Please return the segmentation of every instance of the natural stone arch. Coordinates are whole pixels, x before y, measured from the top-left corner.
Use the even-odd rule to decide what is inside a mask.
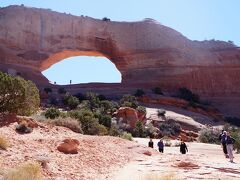
[[[149,88],[158,86],[169,91],[177,90],[180,87],[186,87],[199,94],[203,94],[209,96],[220,96],[233,94],[240,96],[240,52],[239,48],[230,43],[219,41],[191,41],[178,32],[159,23],[151,19],[137,22],[120,22],[104,21],[87,17],[59,13],[48,10],[15,6],[11,6],[0,9],[0,70],[7,72],[11,71],[35,82],[40,86],[48,83],[48,81],[41,73],[41,71],[62,59],[69,56],[80,55],[84,55],[105,56],[114,63],[122,75],[122,88],[131,86],[134,87]]]

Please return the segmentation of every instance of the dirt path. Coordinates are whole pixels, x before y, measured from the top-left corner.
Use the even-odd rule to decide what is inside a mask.
[[[116,180],[125,180],[131,177],[131,180],[168,179],[227,179],[231,180],[236,179],[240,179],[240,155],[235,153],[235,163],[230,163],[229,160],[224,157],[222,153],[220,145],[215,145],[199,143],[188,143],[189,153],[185,155],[179,154],[179,147],[166,147],[164,154],[160,154],[138,158],[128,164],[118,172],[117,171],[113,179]],[[148,140],[146,139],[136,138],[135,140],[142,144],[147,144]],[[157,141],[154,140],[155,146]]]

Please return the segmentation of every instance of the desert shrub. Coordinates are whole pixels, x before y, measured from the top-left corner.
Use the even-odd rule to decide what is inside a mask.
[[[50,121],[50,123],[51,123],[57,126],[61,126],[66,127],[70,129],[75,132],[79,133],[83,133],[80,122],[76,119],[75,119],[68,117],[66,118],[58,118]]]
[[[100,101],[107,100],[107,99],[104,95],[100,94],[101,95],[97,95],[97,97]]]
[[[152,138],[157,137],[158,137],[158,128],[154,127],[152,123],[150,123],[146,125],[146,130],[145,128],[146,134],[146,135],[152,137]]]
[[[9,146],[9,142],[7,141],[6,137],[5,137],[1,135],[0,136],[0,149],[6,150]]]
[[[161,95],[163,95],[163,93],[160,87],[156,87],[152,89],[153,93]]]
[[[50,104],[55,105],[55,106],[59,104],[59,100],[56,96],[52,95],[49,97],[49,100]]]
[[[175,136],[179,135],[180,131],[181,131],[181,127],[179,123],[176,122],[171,120],[168,120],[163,122],[159,125],[158,129],[159,127],[160,132],[162,135],[163,136]]]
[[[87,92],[86,95],[86,99],[89,100],[90,104],[90,107],[92,110],[99,107],[100,101],[99,97],[98,99],[98,94],[90,92]]]
[[[218,129],[208,128],[204,128],[200,130],[199,135],[199,141],[203,143],[219,144],[220,144],[219,138],[219,134],[222,132]]]
[[[225,117],[224,121],[230,124],[235,126],[240,127],[240,118],[236,117]]]
[[[138,103],[136,97],[131,95],[125,95],[121,98],[120,102],[120,106],[121,106],[124,107],[122,106],[136,108],[138,107]]]
[[[98,126],[98,130],[97,135],[104,136],[102,135],[107,135],[108,134],[108,130],[107,129],[104,125],[100,124]]]
[[[59,117],[60,115],[60,111],[58,109],[54,108],[49,108],[45,113],[45,117],[47,118],[54,119]]]
[[[3,179],[6,180],[42,180],[41,167],[38,163],[33,162],[30,162],[23,164],[15,168],[8,170],[8,172],[4,175]]]
[[[139,97],[143,96],[145,93],[142,89],[137,89],[135,93],[134,92],[134,96]]]
[[[111,101],[105,100],[103,100],[99,102],[99,108],[100,108],[102,113],[104,114],[108,114],[113,113],[116,109],[118,107],[116,103],[114,103]]]
[[[157,112],[157,116],[160,117],[165,117],[166,111],[163,109],[158,109]]]
[[[146,113],[146,107],[142,106],[139,106],[135,109],[138,111],[142,113]]]
[[[52,93],[52,88],[48,87],[45,87],[44,90],[47,94]]]
[[[146,132],[143,124],[142,121],[137,121],[135,127],[133,131],[133,135],[136,137],[146,137]]]
[[[109,135],[112,136],[120,136],[121,135],[121,131],[115,126],[111,126],[111,127],[109,131]]]
[[[68,93],[66,93],[63,99],[63,103],[71,109],[75,109],[79,104],[80,103],[78,98],[73,96]]]
[[[81,93],[76,93],[78,94],[73,95],[78,98],[80,102],[84,100],[86,100],[86,96],[85,95]]]
[[[111,116],[109,115],[100,115],[99,117],[98,115],[99,123],[99,124],[103,125],[108,128],[111,128]]]
[[[71,117],[79,120],[81,124],[84,134],[95,135],[99,133],[99,128],[98,130],[99,124],[98,119],[94,117],[94,115],[92,111],[84,109],[78,111],[77,110],[68,112],[68,115]]]
[[[33,114],[38,110],[40,103],[39,91],[36,86],[36,85],[31,82],[32,81],[27,81],[20,77],[12,77],[4,73],[0,72],[0,112],[15,113],[19,115],[29,115]]]
[[[184,88],[179,88],[179,93],[178,97],[191,102],[198,103],[200,102],[199,97],[198,95],[193,93],[192,91],[188,89],[183,87]]]
[[[66,92],[67,92],[65,88],[61,87],[58,89],[58,93],[61,94],[66,94]]]
[[[121,138],[132,141],[133,139],[132,134],[131,133],[123,132],[122,136],[121,137]]]

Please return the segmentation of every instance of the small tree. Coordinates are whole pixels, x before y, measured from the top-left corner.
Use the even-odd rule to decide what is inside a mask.
[[[135,127],[134,132],[134,136],[139,137],[144,137],[145,133],[144,127],[142,122],[141,121],[137,121]]]
[[[131,95],[124,95],[120,101],[120,106],[123,106],[121,107],[125,106],[129,107],[136,108],[138,107],[138,103],[136,97]]]
[[[58,89],[58,93],[61,94],[66,94],[67,90],[66,92],[65,88],[61,87]]]
[[[4,73],[0,72],[0,112],[15,113],[19,115],[30,115],[36,112],[37,111],[40,104],[39,90],[37,88],[31,81],[27,81],[22,78],[18,77],[12,77]]]
[[[77,98],[73,96],[68,93],[64,96],[63,101],[63,103],[69,107],[71,109],[75,109],[79,104],[80,103],[78,98]]]
[[[161,95],[163,95],[162,89],[160,87],[156,87],[152,89],[153,93]]]
[[[145,93],[142,89],[137,89],[134,95],[134,96],[138,97],[142,97]]]
[[[199,103],[200,102],[199,97],[198,95],[193,93],[193,92],[186,88],[179,88],[179,98],[181,98],[188,101],[196,103]]]
[[[46,87],[45,89],[44,87],[44,90],[47,94],[52,93],[52,89],[50,87]]]
[[[60,115],[60,111],[58,109],[54,108],[50,108],[46,111],[45,116],[47,118],[54,119],[59,117]]]

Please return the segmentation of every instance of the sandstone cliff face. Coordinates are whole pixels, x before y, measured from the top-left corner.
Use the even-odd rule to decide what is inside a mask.
[[[10,6],[5,8],[0,8],[0,70],[17,73],[40,84],[48,83],[48,80],[40,73],[52,65],[68,57],[84,55],[93,56],[105,56],[113,62],[122,75],[122,82],[121,87],[129,86],[146,88],[159,86],[167,90],[174,90],[179,87],[186,87],[201,95],[214,96],[240,96],[240,49],[229,43],[218,41],[191,41],[176,31],[160,24],[154,20],[148,19],[138,22],[118,22],[104,21],[82,16],[81,17],[55,12],[48,10],[15,6]]]

